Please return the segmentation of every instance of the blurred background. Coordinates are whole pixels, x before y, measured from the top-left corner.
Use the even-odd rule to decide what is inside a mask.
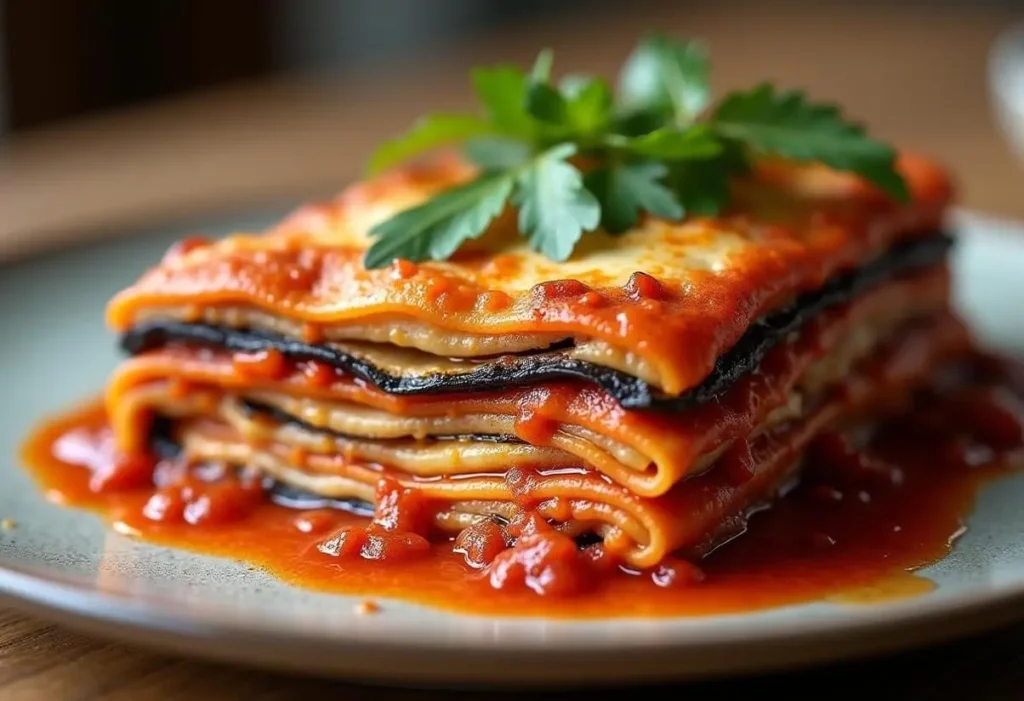
[[[567,13],[580,14],[616,4],[605,0],[34,0],[2,0],[6,75],[6,129],[19,130],[94,111],[112,108],[278,72],[357,70],[383,62],[431,56],[448,43],[504,24]]]
[[[964,205],[1024,218],[1024,172],[1007,136],[1017,117],[992,95],[992,55],[996,40],[1024,19],[1024,0],[845,1],[837,0],[698,0],[614,2],[610,0],[0,0],[0,257],[24,253],[50,243],[103,233],[157,217],[329,195],[360,174],[361,163],[376,142],[402,128],[422,111],[471,105],[466,75],[473,64],[508,60],[527,64],[542,46],[555,47],[557,69],[612,74],[640,33],[651,30],[705,38],[710,45],[717,91],[766,79],[806,88],[816,96],[838,100],[882,136],[937,156],[958,173]],[[1002,71],[1004,84],[1018,83],[1024,96],[1024,62]]]

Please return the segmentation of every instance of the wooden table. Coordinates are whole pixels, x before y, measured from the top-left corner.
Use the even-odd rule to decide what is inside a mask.
[[[328,195],[355,176],[373,143],[403,127],[424,108],[453,108],[467,103],[466,70],[471,64],[508,60],[528,62],[540,46],[553,46],[560,69],[612,72],[638,34],[650,28],[705,37],[713,48],[715,81],[719,90],[768,78],[838,100],[880,134],[906,147],[935,154],[958,174],[964,206],[1024,218],[1024,166],[1011,157],[989,110],[985,58],[993,36],[1024,13],[974,9],[902,9],[774,2],[757,4],[709,3],[684,10],[634,6],[629,15],[596,14],[547,22],[542,26],[507,27],[495,35],[475,38],[414,66],[385,66],[371,74],[281,79],[99,117],[17,137],[0,150],[0,258],[21,256],[54,244],[121,232],[136,224],[179,215]],[[0,610],[0,698],[25,699],[286,698],[331,694],[371,699],[437,697],[448,693],[391,691],[292,678],[182,660],[81,637],[61,628]],[[724,695],[766,692],[888,697],[996,699],[1024,686],[1024,628],[1016,627],[977,639],[884,660],[749,680],[704,683],[676,691]]]

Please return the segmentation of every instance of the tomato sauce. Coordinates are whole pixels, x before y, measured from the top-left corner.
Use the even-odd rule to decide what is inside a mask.
[[[1024,457],[1024,385],[1018,365],[980,359],[968,369],[937,377],[909,413],[867,427],[819,436],[808,451],[800,478],[777,503],[752,515],[745,531],[698,561],[670,558],[649,572],[632,571],[618,564],[615,542],[583,544],[529,512],[529,494],[516,501],[528,511],[509,523],[479,522],[451,539],[430,532],[429,506],[419,494],[385,478],[378,487],[376,513],[371,519],[325,508],[298,510],[273,503],[255,472],[167,460],[149,462],[118,457],[101,403],[92,403],[42,424],[24,446],[23,459],[52,502],[96,510],[119,531],[154,543],[242,560],[296,586],[378,599],[396,598],[474,614],[586,617],[701,615],[747,611],[815,600],[852,604],[924,594],[933,584],[913,572],[944,557],[962,533],[979,488],[1007,472]],[[253,358],[258,373],[274,360]]]

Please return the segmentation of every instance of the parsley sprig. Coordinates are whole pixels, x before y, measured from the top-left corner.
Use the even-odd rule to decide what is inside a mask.
[[[566,261],[583,234],[600,228],[613,235],[629,230],[644,213],[675,221],[689,214],[715,214],[728,203],[731,179],[748,172],[755,158],[773,156],[801,162],[817,162],[859,175],[895,199],[907,200],[908,187],[895,168],[896,154],[891,147],[868,136],[861,125],[847,120],[835,104],[811,102],[801,91],[781,91],[767,83],[729,94],[711,106],[708,55],[702,44],[653,35],[640,42],[624,64],[615,91],[603,78],[567,75],[556,83],[552,77],[552,52],[543,50],[528,73],[509,65],[478,68],[472,72],[472,85],[483,106],[482,115],[433,113],[422,118],[404,135],[379,147],[369,162],[370,175],[437,147],[460,144],[466,157],[478,167],[476,178],[441,193],[377,225],[370,233],[376,239],[365,256],[366,268],[382,268],[396,258],[446,260],[466,241],[479,237],[508,206],[518,209],[518,227],[533,249],[556,261]]]

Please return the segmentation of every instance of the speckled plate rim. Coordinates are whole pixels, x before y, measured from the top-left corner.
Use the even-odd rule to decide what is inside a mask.
[[[943,594],[941,590],[920,598],[858,607],[855,616],[830,609],[797,619],[739,615],[651,622],[629,620],[615,626],[616,635],[608,635],[608,621],[554,621],[444,616],[458,623],[447,633],[401,615],[348,620],[349,628],[316,634],[295,626],[286,613],[261,611],[256,621],[252,611],[190,601],[186,614],[151,596],[142,599],[123,592],[96,589],[94,582],[0,561],[0,598],[5,604],[93,635],[151,646],[192,656],[273,668],[387,683],[508,686],[600,684],[758,672],[852,658],[946,640],[1024,619],[1024,578]],[[960,221],[1024,255],[1024,225],[972,212],[957,212]],[[1001,230],[1021,232],[1005,239]]]

